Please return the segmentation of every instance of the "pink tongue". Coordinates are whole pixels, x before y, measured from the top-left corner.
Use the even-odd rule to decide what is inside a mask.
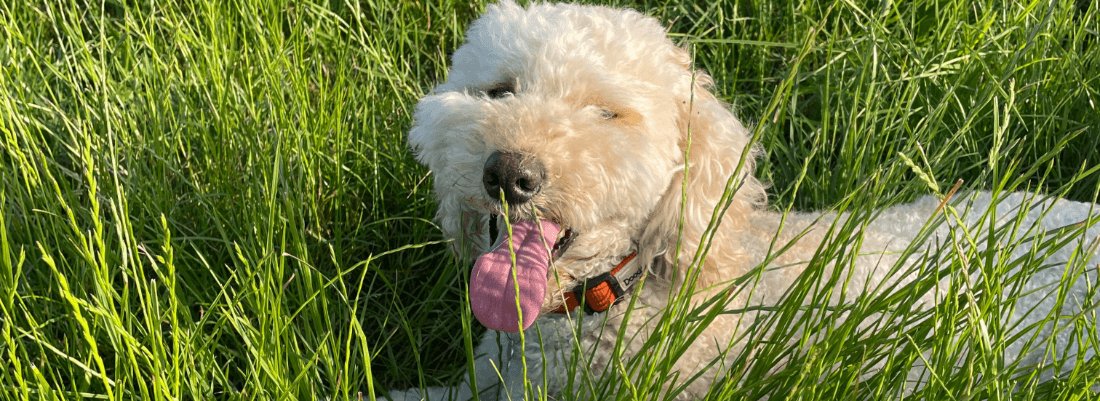
[[[511,250],[506,239],[495,248],[477,258],[473,268],[470,285],[470,300],[473,313],[480,322],[490,329],[509,332],[517,332],[530,326],[538,316],[545,294],[550,258],[550,251],[561,229],[558,225],[546,220],[540,220],[538,225],[530,221],[517,222],[512,225]],[[515,273],[513,277],[511,251],[515,254]],[[519,291],[518,306],[516,293],[517,283]]]

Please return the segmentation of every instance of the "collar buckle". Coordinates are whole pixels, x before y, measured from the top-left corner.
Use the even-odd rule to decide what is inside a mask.
[[[558,313],[564,313],[574,310],[583,303],[585,314],[605,312],[622,299],[625,291],[620,281],[616,276],[621,270],[635,258],[637,252],[633,252],[627,256],[612,270],[593,277],[587,278],[571,290],[564,293],[565,303],[553,312]],[[641,268],[630,277],[633,278],[640,273]]]

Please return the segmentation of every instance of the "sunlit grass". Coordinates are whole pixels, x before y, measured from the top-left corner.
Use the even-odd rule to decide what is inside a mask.
[[[244,0],[177,2],[1,2],[0,12],[0,399],[357,399],[392,388],[452,383],[466,376],[462,368],[481,329],[471,321],[464,297],[468,266],[452,259],[432,223],[431,177],[411,159],[403,140],[416,99],[445,74],[446,57],[461,41],[463,28],[483,7],[465,2],[308,2]],[[776,210],[837,209],[860,215],[925,194],[945,193],[961,178],[964,189],[1031,190],[1095,202],[1100,179],[1100,3],[1051,1],[749,2],[623,3],[661,19],[717,81],[717,91],[751,124],[768,154],[759,167]],[[872,291],[847,308],[847,319],[831,308],[799,309],[797,301],[783,304],[741,337],[755,352],[729,355],[728,378],[713,388],[714,398],[897,398],[899,381],[922,349],[932,366],[953,366],[961,348],[973,350],[956,369],[940,369],[922,398],[1073,399],[1085,397],[1100,368],[1094,360],[1058,382],[1044,383],[1016,374],[997,357],[997,342],[978,344],[964,321],[995,320],[1001,304],[1019,291],[1009,271],[1035,269],[1035,260],[1001,260],[985,254],[940,254],[941,267],[953,272],[972,260],[999,260],[980,267],[995,283],[981,291],[1002,296],[970,300],[963,292],[932,312],[906,312],[903,307],[919,294]],[[675,394],[670,359],[715,310],[689,308],[660,324],[669,335],[646,345],[648,352],[587,388],[599,398],[649,398]],[[855,219],[833,225],[835,243],[822,251],[844,266],[844,248],[859,241]],[[820,296],[822,281],[844,279],[808,274],[790,289],[791,299]],[[773,338],[779,325],[806,334],[791,345]],[[939,275],[931,269],[915,273],[926,289]],[[1098,340],[1080,320],[1083,343]],[[845,341],[857,333],[867,340],[855,346]]]

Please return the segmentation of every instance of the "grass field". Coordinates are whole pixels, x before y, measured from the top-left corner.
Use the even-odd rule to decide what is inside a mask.
[[[103,0],[89,3],[71,0],[54,2],[0,1],[0,399],[368,399],[386,389],[454,382],[462,377],[469,339],[481,330],[470,321],[464,294],[468,267],[453,259],[432,223],[431,176],[413,161],[403,141],[415,100],[445,75],[447,56],[461,42],[463,27],[485,7],[467,2],[214,0],[168,2]],[[943,0],[802,2],[744,0],[733,2],[613,2],[639,9],[666,22],[674,39],[695,51],[696,62],[715,76],[718,93],[759,130],[766,155],[759,168],[775,209],[875,208],[946,190],[961,179],[966,189],[1035,190],[1095,203],[1100,182],[1100,1]],[[826,336],[822,347],[804,344],[808,356],[773,376],[759,366],[716,388],[715,398],[878,399],[898,394],[888,385],[866,385],[838,336]],[[1081,367],[1064,380],[1039,385],[1010,371],[991,346],[917,395],[927,399],[1082,399],[1100,376],[1098,363]],[[936,355],[949,359],[975,344],[938,331],[926,344],[943,345]],[[659,398],[663,377],[655,374],[632,383],[655,392],[620,397]],[[994,309],[958,306],[957,314],[981,321],[993,317]],[[888,363],[880,384],[905,367]],[[884,344],[872,356],[893,351]]]

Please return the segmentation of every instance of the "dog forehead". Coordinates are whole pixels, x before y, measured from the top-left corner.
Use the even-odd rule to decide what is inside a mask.
[[[492,6],[469,27],[465,42],[453,55],[450,81],[471,84],[490,84],[506,78],[529,78],[532,74],[560,71],[564,68],[584,68],[596,71],[613,71],[642,78],[653,78],[652,72],[647,70],[662,64],[661,60],[674,59],[678,56],[676,47],[667,37],[666,31],[657,20],[632,10],[572,4],[535,4],[524,8],[509,1]]]

